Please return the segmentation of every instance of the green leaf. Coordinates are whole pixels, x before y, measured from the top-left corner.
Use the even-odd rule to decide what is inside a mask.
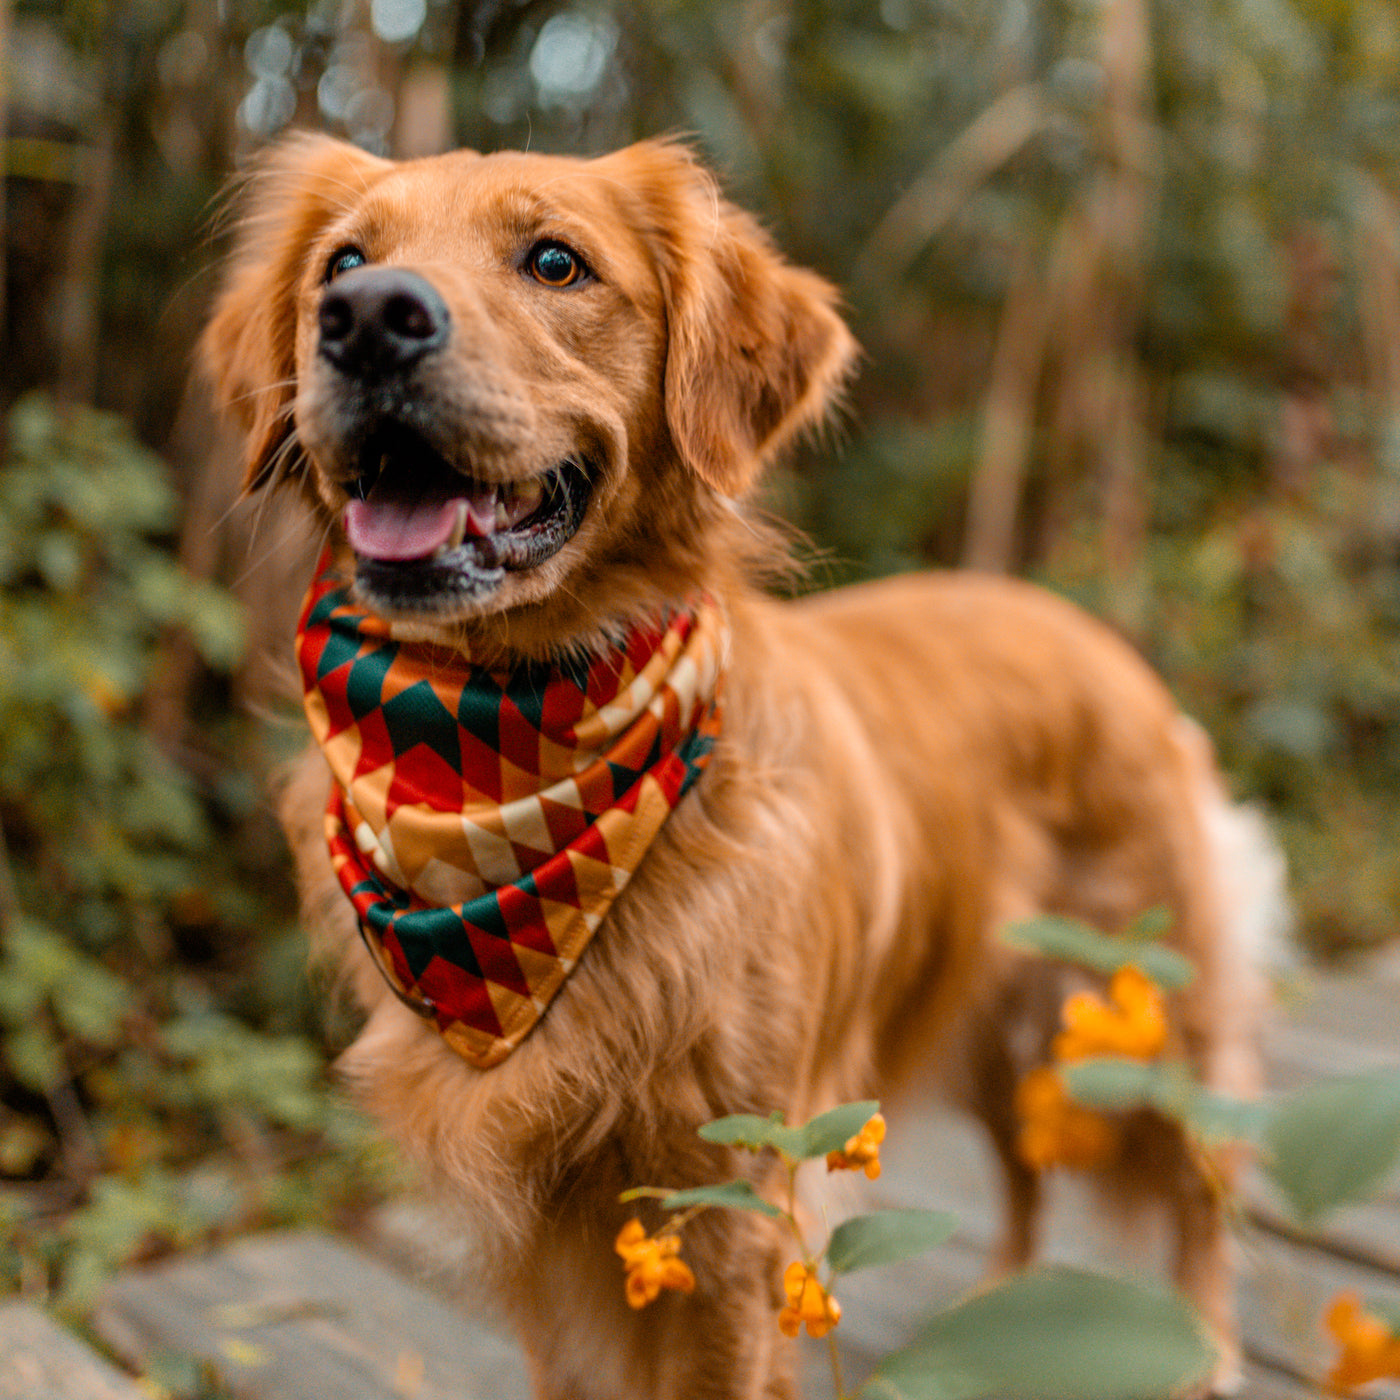
[[[785,1126],[781,1113],[775,1113],[769,1118],[762,1118],[756,1115],[731,1115],[702,1125],[698,1130],[699,1137],[715,1144],[742,1147],[752,1151],[759,1151],[770,1147],[787,1152],[789,1145],[796,1145],[800,1142],[801,1130]]]
[[[1156,942],[1165,937],[1172,927],[1173,919],[1171,911],[1165,906],[1152,906],[1135,917],[1123,931],[1122,938],[1134,942]]]
[[[216,670],[231,671],[245,655],[247,644],[247,620],[242,607],[235,599],[202,580],[188,579],[183,618],[202,657]]]
[[[1362,1303],[1364,1311],[1379,1319],[1393,1335],[1400,1335],[1400,1299],[1392,1298],[1380,1298],[1367,1294]]]
[[[160,555],[150,554],[133,571],[132,581],[134,597],[143,614],[162,624],[180,620],[188,586],[188,578],[174,561]]]
[[[1104,934],[1079,921],[1059,916],[1045,916],[1009,924],[1001,929],[1000,936],[1011,947],[1059,960],[1076,963],[1104,975],[1110,975],[1125,965],[1135,965],[1163,990],[1172,991],[1188,985],[1195,978],[1195,969],[1191,961],[1173,949],[1146,940],[1152,927],[1153,910],[1132,924],[1128,934],[1116,937]]]
[[[151,1388],[160,1387],[155,1393],[180,1397],[195,1396],[209,1393],[211,1366],[199,1358],[179,1351],[159,1349],[142,1357],[143,1380],[151,1384]]]
[[[81,579],[83,560],[78,540],[57,531],[46,531],[38,537],[36,548],[36,564],[49,587],[60,593],[71,592]]]
[[[826,1256],[832,1274],[848,1273],[863,1268],[899,1262],[933,1248],[947,1240],[957,1226],[957,1217],[947,1212],[912,1209],[892,1209],[868,1214],[845,1221],[833,1231]]]
[[[1199,1087],[1190,1101],[1185,1120],[1185,1126],[1197,1140],[1209,1146],[1213,1146],[1233,1141],[1257,1143],[1263,1135],[1272,1111],[1271,1105],[1262,1101],[1242,1100],[1209,1088]]]
[[[1116,1057],[1098,1057],[1061,1067],[1060,1072],[1067,1090],[1075,1101],[1086,1107],[1108,1111],[1126,1111],[1137,1108],[1153,1108],[1169,1112],[1171,1116],[1180,1117],[1180,1113],[1175,1111],[1189,1093],[1190,1085],[1182,1073],[1172,1077],[1161,1065]]]
[[[27,1025],[15,1027],[8,1034],[4,1043],[4,1056],[15,1077],[22,1085],[42,1093],[54,1088],[69,1077],[60,1045],[41,1019]]]
[[[698,1131],[703,1140],[723,1145],[738,1146],[754,1151],[772,1148],[794,1161],[809,1160],[839,1149],[880,1109],[877,1101],[864,1101],[841,1106],[820,1115],[803,1126],[787,1126],[779,1112],[766,1119],[755,1115],[732,1115],[701,1126]]]
[[[1255,1141],[1261,1135],[1270,1110],[1263,1102],[1240,1100],[1200,1085],[1183,1063],[1147,1063],[1116,1057],[1098,1057],[1062,1067],[1061,1073],[1071,1098],[1086,1107],[1117,1113],[1147,1107],[1181,1124],[1196,1139],[1211,1146],[1230,1141]]]
[[[94,959],[83,959],[74,966],[71,978],[53,992],[54,1009],[61,1024],[71,1033],[99,1045],[112,1045],[118,1042],[123,1022],[134,1006],[135,998],[131,988]]]
[[[840,1106],[813,1119],[802,1129],[804,1144],[802,1152],[796,1155],[804,1159],[823,1157],[830,1152],[840,1150],[879,1110],[879,1101],[861,1101]]]
[[[986,1396],[1051,1400],[1142,1400],[1169,1395],[1208,1374],[1214,1359],[1198,1319],[1182,1299],[1162,1289],[1064,1267],[1046,1267],[1024,1272],[936,1316],[911,1345],[885,1361],[866,1387],[866,1394],[884,1400],[973,1400]]]
[[[1400,1070],[1388,1069],[1354,1076],[1330,1079],[1287,1095],[1274,1105],[1262,1138],[1268,1154],[1264,1165],[1300,1220],[1308,1223],[1329,1209],[1367,1197],[1382,1183],[1400,1155]]]
[[[714,1186],[694,1188],[674,1192],[662,1198],[661,1205],[668,1210],[680,1210],[699,1205],[703,1205],[750,1210],[773,1217],[781,1217],[783,1212],[761,1196],[747,1180],[740,1179]]]
[[[45,923],[24,915],[15,918],[9,929],[7,944],[7,961],[14,965],[17,975],[45,993],[51,993],[63,985],[78,964],[79,956],[62,935]]]

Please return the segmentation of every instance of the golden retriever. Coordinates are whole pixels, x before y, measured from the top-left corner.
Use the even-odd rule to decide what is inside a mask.
[[[289,782],[282,805],[311,923],[344,969],[368,1017],[342,1068],[384,1128],[426,1167],[481,1242],[489,1288],[519,1333],[540,1400],[794,1396],[794,1350],[775,1325],[786,1243],[770,1221],[743,1212],[709,1210],[684,1231],[696,1288],[632,1312],[614,1249],[625,1188],[763,1178],[764,1161],[701,1142],[696,1126],[726,1113],[783,1111],[790,1121],[906,1083],[941,1085],[986,1122],[1004,1173],[1007,1265],[1032,1253],[1041,1183],[1018,1157],[1012,1104],[1018,1076],[1044,1057],[1070,973],[1006,948],[995,935],[1005,921],[1055,911],[1116,932],[1151,905],[1172,911],[1171,939],[1199,968],[1195,984],[1172,999],[1173,1045],[1211,1086],[1240,1094],[1256,1090],[1257,987],[1229,897],[1220,830],[1231,818],[1206,744],[1129,646],[1062,600],[1002,577],[925,574],[779,602],[761,587],[786,566],[786,543],[745,504],[764,465],[798,433],[822,421],[857,354],[828,283],[787,263],[681,144],[651,140],[596,160],[464,151],[396,164],[323,137],[297,136],[273,149],[249,180],[234,252],[201,351],[219,398],[247,428],[249,491],[289,481],[313,504],[358,602],[391,633],[500,668],[596,655],[691,597],[712,598],[728,625],[720,732],[710,763],[664,824],[545,1015],[499,1065],[476,1068],[393,992],[365,948],[328,854],[323,818],[332,781],[315,749]],[[1107,1184],[1168,1203],[1175,1222],[1176,1276],[1215,1329],[1226,1376],[1238,1359],[1220,1192],[1169,1125],[1145,1123]]]

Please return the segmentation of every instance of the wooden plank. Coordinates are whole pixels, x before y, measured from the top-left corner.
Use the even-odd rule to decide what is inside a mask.
[[[1321,1378],[1336,1354],[1336,1345],[1325,1333],[1323,1318],[1330,1300],[1342,1290],[1400,1301],[1400,1282],[1393,1273],[1338,1257],[1326,1249],[1315,1249],[1265,1230],[1246,1230],[1241,1241],[1245,1273],[1241,1296],[1241,1318],[1252,1355],[1300,1378]],[[1400,1386],[1389,1382],[1366,1389],[1373,1400],[1400,1400]]]
[[[1388,1052],[1392,1062],[1400,1060],[1400,1020],[1394,1012],[1400,996],[1400,956],[1390,952],[1364,960],[1342,973],[1311,973],[1284,990],[1283,1020],[1337,1036],[1340,1040]]]
[[[1286,1021],[1271,1027],[1265,1039],[1267,1081],[1270,1089],[1281,1091],[1297,1089],[1324,1077],[1351,1075],[1400,1066],[1400,1052],[1385,1041],[1352,1039],[1326,1027]]]
[[[1264,1037],[1269,1086],[1276,1090],[1293,1090],[1329,1076],[1357,1074],[1400,1065],[1400,961],[1388,954],[1369,960],[1364,970],[1343,975],[1317,975],[1302,980],[1285,999]],[[1387,1271],[1400,1274],[1400,1199],[1393,1184],[1380,1191],[1375,1200],[1334,1210],[1315,1230],[1302,1230],[1292,1222],[1280,1196],[1260,1172],[1250,1173],[1243,1195],[1255,1223],[1298,1244]]]
[[[1393,1189],[1384,1190],[1376,1200],[1332,1211],[1317,1228],[1304,1230],[1293,1223],[1276,1190],[1258,1172],[1251,1174],[1245,1193],[1251,1219],[1240,1240],[1246,1273],[1240,1312],[1253,1352],[1302,1377],[1323,1375],[1336,1351],[1321,1322],[1330,1299],[1345,1288],[1369,1296],[1400,1298],[1400,1204]],[[1271,1088],[1293,1089],[1324,1077],[1400,1066],[1400,961],[1385,953],[1346,975],[1320,975],[1305,979],[1276,1016],[1264,1041]],[[1398,1400],[1400,1386],[1389,1383],[1367,1387],[1368,1396]]]
[[[1392,1190],[1385,1191],[1374,1200],[1334,1209],[1315,1227],[1298,1226],[1284,1204],[1281,1193],[1259,1172],[1254,1170],[1247,1179],[1243,1196],[1252,1225],[1298,1244],[1400,1276],[1400,1203]]]
[[[1395,1014],[1400,1001],[1400,958],[1389,953],[1367,959],[1345,973],[1308,972],[1284,984],[1265,1031],[1264,1046],[1272,1087],[1287,1089],[1324,1075],[1355,1073],[1375,1068],[1400,1065],[1400,1017]]]
[[[39,1309],[28,1304],[13,1303],[0,1305],[0,1400],[142,1400],[141,1392],[129,1378],[78,1340]]]
[[[151,1270],[124,1274],[105,1291],[93,1322],[98,1332],[117,1354],[135,1363],[154,1352],[175,1350],[207,1362],[222,1385],[240,1400],[526,1400],[529,1391],[517,1349],[477,1321],[465,1318],[432,1292],[409,1283],[380,1262],[340,1242],[312,1231],[250,1237],[209,1256],[184,1258]]]

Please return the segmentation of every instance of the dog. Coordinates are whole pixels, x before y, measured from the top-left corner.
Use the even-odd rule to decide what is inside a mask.
[[[774,1324],[789,1245],[765,1217],[712,1209],[686,1225],[684,1250],[696,1287],[629,1309],[613,1242],[629,1213],[617,1197],[639,1183],[686,1187],[746,1176],[763,1188],[771,1163],[699,1140],[696,1126],[728,1113],[784,1113],[789,1121],[905,1084],[943,1087],[986,1123],[1008,1206],[1004,1266],[1032,1255],[1042,1187],[1016,1151],[1015,1084],[1046,1052],[1070,974],[997,938],[1006,922],[1053,912],[1117,932],[1154,905],[1171,911],[1170,941],[1196,964],[1195,983],[1171,999],[1172,1046],[1211,1087],[1242,1096],[1257,1091],[1260,990],[1229,879],[1231,808],[1204,739],[1129,645],[1063,600],[1006,577],[924,573],[792,600],[771,595],[790,569],[788,538],[748,504],[764,466],[833,409],[858,357],[832,286],[786,261],[682,143],[656,139],[595,159],[462,151],[399,163],[314,135],[277,144],[247,181],[233,251],[200,350],[217,398],[246,431],[248,492],[288,485],[309,501],[330,542],[300,641],[316,746],[288,781],[281,804],[311,926],[350,984],[366,1019],[340,1066],[362,1101],[456,1206],[478,1242],[485,1285],[519,1333],[539,1400],[605,1400],[638,1394],[699,1400],[795,1396],[793,1348]],[[554,837],[473,825],[469,851],[405,858],[420,835],[397,824],[433,806],[405,775],[415,752],[435,774],[458,721],[430,734],[388,700],[322,693],[335,645],[372,668],[382,654],[418,659],[402,686],[458,715],[464,702],[446,681],[466,658],[517,722],[532,703],[511,678],[574,701],[599,679],[651,717],[660,767],[637,778],[618,863],[586,864],[596,904],[539,894]],[[1227,1380],[1239,1358],[1222,1190],[1171,1124],[1148,1122],[1104,1184],[1131,1199],[1165,1201],[1174,1221],[1175,1275],[1213,1328]],[[522,882],[534,900],[502,973],[415,963],[405,911],[433,918],[517,899]],[[553,773],[544,807],[509,753],[486,764],[536,824],[572,817],[570,763],[598,762],[596,747]],[[478,963],[506,951],[469,917]],[[554,752],[537,714],[523,747]],[[462,846],[463,817],[447,803],[448,845]]]

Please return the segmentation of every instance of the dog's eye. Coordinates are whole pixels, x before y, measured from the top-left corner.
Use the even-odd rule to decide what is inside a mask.
[[[555,288],[565,287],[576,283],[586,275],[587,269],[579,255],[566,245],[556,241],[543,241],[530,250],[526,263],[526,270],[541,284]]]
[[[365,254],[358,248],[352,245],[347,245],[334,252],[328,261],[324,281],[329,282],[338,276],[355,268],[366,265],[368,260]]]

